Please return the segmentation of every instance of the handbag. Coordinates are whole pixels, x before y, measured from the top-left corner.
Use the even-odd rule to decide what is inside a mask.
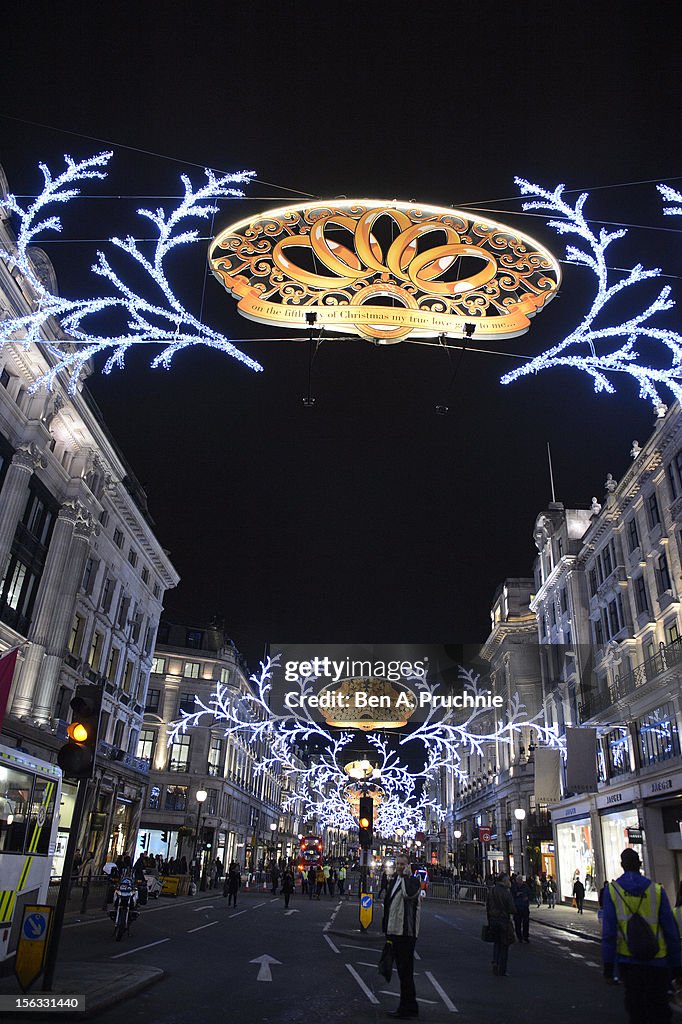
[[[391,982],[394,960],[394,952],[393,943],[388,939],[384,945],[378,964],[378,972],[387,982]]]
[[[482,926],[481,937],[482,941],[486,942],[491,943],[495,941],[495,936],[493,928],[489,924],[485,924]]]

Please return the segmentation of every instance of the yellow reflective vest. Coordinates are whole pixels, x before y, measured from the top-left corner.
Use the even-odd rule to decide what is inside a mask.
[[[628,893],[614,882],[609,884],[610,895],[615,909],[618,930],[616,951],[619,956],[633,957],[627,942],[627,926],[632,915],[638,913],[650,927],[658,942],[658,950],[655,959],[667,957],[667,948],[664,936],[659,923],[659,916],[661,901],[662,885],[652,882],[640,896]]]

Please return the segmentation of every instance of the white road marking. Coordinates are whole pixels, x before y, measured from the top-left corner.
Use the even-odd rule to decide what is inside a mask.
[[[188,931],[188,934],[199,931],[217,924],[217,921],[213,921],[206,924],[192,929]]]
[[[348,948],[357,950],[374,952],[380,954],[381,950],[371,947],[365,947],[354,944],[338,944],[344,948]]]
[[[429,979],[450,1012],[456,1013],[460,1012],[452,1002],[447,994],[437,981],[431,972],[425,972],[427,978]]]
[[[570,951],[568,951],[570,956],[575,957],[573,958],[585,959],[585,957],[581,954]]]
[[[285,912],[284,916],[289,916],[295,913],[301,912],[297,909],[288,909],[290,910],[285,910]]]
[[[421,957],[417,951],[415,950],[414,956],[416,960],[421,960]]]
[[[275,902],[279,902],[279,897],[275,897],[275,898],[270,900],[269,902],[271,903]]]
[[[196,913],[197,912],[201,912],[205,910],[211,909],[215,909],[213,905],[208,905],[210,906],[204,907],[193,908],[192,912]]]
[[[371,1003],[379,1006],[379,1000],[374,995],[351,964],[347,963],[345,965],[360,987],[366,995]]]
[[[324,937],[327,942],[334,952],[338,954],[340,951],[330,938],[325,934]],[[374,966],[376,965],[371,965]]]
[[[244,910],[242,910],[242,911],[229,915],[231,919],[237,916],[240,916],[248,911]]]
[[[138,951],[158,945],[170,941],[170,938],[166,938],[161,940],[138,947],[110,957],[112,959],[117,959],[126,956],[130,955]]]
[[[417,1002],[419,1002],[434,1005],[438,1005],[436,1001],[423,998],[417,996]],[[380,990],[380,994],[388,994],[399,998],[400,994],[399,992],[395,992],[392,990]]]
[[[267,904],[267,901],[264,901],[260,903],[255,905],[254,906],[252,909],[256,909],[263,906]]]
[[[252,959],[249,963],[255,963],[259,964],[259,972],[255,981],[272,982],[272,975],[270,967],[271,964],[281,965],[281,962],[267,954],[265,954],[257,958]]]

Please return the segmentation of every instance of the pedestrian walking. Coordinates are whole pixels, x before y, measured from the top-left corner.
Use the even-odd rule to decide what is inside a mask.
[[[610,980],[617,964],[625,991],[625,1006],[630,1024],[671,1024],[672,1013],[668,998],[669,978],[679,973],[682,965],[680,935],[664,888],[642,875],[639,854],[629,846],[620,855],[624,873],[604,890],[602,933],[602,956],[605,977]]]
[[[315,894],[316,888],[316,879],[317,871],[315,867],[311,866],[309,869],[307,874],[308,884],[309,899],[312,899]]]
[[[578,914],[583,914],[583,906],[585,895],[585,888],[579,877],[576,877],[573,887],[573,896],[577,909]]]
[[[530,887],[524,880],[523,876],[517,876],[516,880],[511,889],[515,907],[514,922],[516,936],[519,942],[524,942],[529,943],[530,902],[531,896]]]
[[[241,873],[239,867],[235,861],[230,866],[224,882],[223,891],[223,897],[227,896],[227,908],[233,905],[236,909],[237,901],[237,895],[241,886]]]
[[[281,884],[281,892],[284,898],[285,909],[288,909],[290,898],[295,889],[293,875],[289,869],[286,869],[282,877]]]
[[[385,898],[382,927],[387,939],[391,941],[400,984],[400,998],[398,1008],[387,1015],[401,1019],[417,1018],[418,1014],[418,1006],[414,981],[414,957],[416,940],[418,936],[421,906],[421,887],[418,879],[412,875],[408,859],[405,855],[401,854],[395,858],[395,876]]]
[[[320,899],[323,890],[325,885],[325,875],[322,866],[321,866],[316,869],[315,879],[316,899]]]
[[[276,864],[272,867],[271,874],[271,879],[272,887],[271,892],[273,896],[277,896],[277,891],[279,884],[279,876],[280,878],[279,870]]]
[[[558,890],[557,883],[550,874],[547,880],[547,901],[548,909],[554,909],[556,905],[556,897]]]
[[[338,879],[339,894],[343,897],[345,894],[345,885],[346,881],[347,873],[345,866],[341,865],[339,868],[337,873]]]
[[[511,893],[511,885],[509,877],[504,872],[497,876],[495,885],[489,889],[486,905],[488,924],[493,933],[494,938],[493,949],[493,974],[497,976],[507,976],[508,951],[509,945],[515,941],[514,927],[511,919],[515,913],[516,909]]]

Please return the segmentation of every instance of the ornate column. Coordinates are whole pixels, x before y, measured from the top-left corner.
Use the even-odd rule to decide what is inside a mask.
[[[4,578],[5,572],[17,526],[26,505],[30,479],[35,470],[40,467],[45,469],[47,461],[34,441],[19,446],[13,457],[2,487],[2,513],[0,519],[0,581]]]
[[[59,679],[76,605],[76,597],[90,548],[90,540],[98,527],[89,511],[78,502],[71,502],[75,515],[75,520],[63,570],[58,580],[51,579],[46,587],[43,617],[47,619],[45,630],[45,654],[33,700],[33,717],[40,722],[47,722],[53,717]]]

